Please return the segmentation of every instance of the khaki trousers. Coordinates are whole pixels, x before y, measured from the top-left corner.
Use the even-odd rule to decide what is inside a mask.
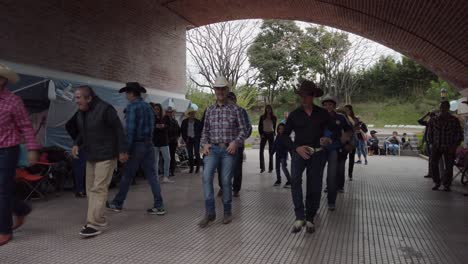
[[[87,162],[86,171],[86,188],[88,200],[87,223],[95,227],[102,226],[107,224],[106,219],[104,216],[105,205],[108,197],[108,191],[109,185],[111,181],[114,170],[117,165],[117,160],[105,160],[107,161],[93,162]]]

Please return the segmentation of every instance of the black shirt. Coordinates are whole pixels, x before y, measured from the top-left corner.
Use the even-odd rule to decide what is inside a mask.
[[[161,118],[155,116],[155,127],[153,135],[153,143],[155,147],[159,147],[168,146],[169,142],[168,130],[170,123],[169,117],[165,116]],[[156,128],[157,123],[158,124],[163,124],[166,126],[163,128]]]
[[[326,128],[332,132],[332,139],[336,139],[339,138],[340,134],[334,120],[325,109],[315,105],[313,105],[313,109],[310,116],[300,107],[290,113],[286,123],[285,131],[283,135],[284,144],[291,150],[295,150],[298,146],[307,145],[316,148],[320,148],[320,138],[324,137]],[[295,133],[295,138],[294,142],[291,140],[290,135],[293,130]]]

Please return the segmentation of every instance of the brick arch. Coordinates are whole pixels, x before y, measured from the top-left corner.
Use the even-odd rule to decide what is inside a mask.
[[[214,1],[204,0],[171,0],[159,2],[193,26],[201,26],[213,23],[241,19],[250,19],[255,18],[300,20],[330,26],[350,32],[375,41],[395,50],[413,59],[426,67],[461,90],[468,87],[468,1],[462,0],[454,0],[448,1],[436,0],[418,1],[396,0],[391,1],[383,0],[325,0],[321,1],[307,0],[218,0]]]

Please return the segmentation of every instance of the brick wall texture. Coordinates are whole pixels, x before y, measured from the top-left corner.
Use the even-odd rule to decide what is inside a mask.
[[[131,0],[0,0],[0,59],[48,67],[54,69],[115,81],[137,80],[149,87],[182,93],[185,89],[185,31],[187,25],[201,26],[222,21],[252,18],[275,18],[307,21],[334,27],[357,34],[383,44],[410,57],[461,89],[468,87],[468,0],[436,0],[418,1],[396,0],[270,0]]]
[[[124,82],[133,80],[141,82],[149,88],[154,88],[181,93],[185,92],[186,77],[185,42],[186,22],[153,0],[41,0],[0,0],[0,59],[45,67],[56,70],[80,74],[107,80]]]

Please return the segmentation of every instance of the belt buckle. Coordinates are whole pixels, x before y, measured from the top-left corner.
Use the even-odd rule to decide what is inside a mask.
[[[308,147],[308,151],[310,155],[312,155],[324,149],[321,148],[318,148]]]

